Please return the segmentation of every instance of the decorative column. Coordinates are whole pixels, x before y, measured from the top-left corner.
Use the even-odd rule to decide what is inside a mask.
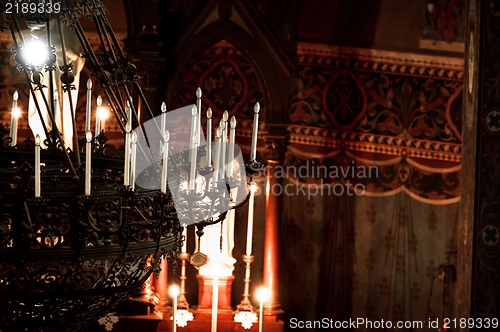
[[[158,303],[155,311],[166,317],[170,316],[166,314],[171,311],[171,307],[168,304],[169,295],[168,292],[168,262],[166,256],[160,264],[161,270],[157,278],[155,275],[153,278],[153,285],[158,297]],[[161,319],[165,319],[164,317]]]
[[[269,136],[264,139],[265,145],[265,151],[264,156],[267,164],[266,185],[266,215],[265,224],[264,253],[263,286],[267,287],[270,293],[269,299],[264,307],[264,312],[266,316],[280,316],[283,312],[279,300],[279,251],[282,201],[281,194],[282,179],[275,176],[279,170],[277,168],[283,164],[285,148],[285,137],[281,136],[275,137]]]

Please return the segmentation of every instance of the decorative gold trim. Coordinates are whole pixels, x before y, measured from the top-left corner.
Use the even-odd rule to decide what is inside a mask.
[[[461,144],[455,143],[439,142],[393,136],[376,135],[367,133],[342,132],[333,130],[311,127],[292,125],[287,128],[290,134],[289,143],[335,148],[340,148],[343,146],[349,150],[396,155],[400,155],[405,154],[409,157],[437,160],[460,163],[461,157]]]

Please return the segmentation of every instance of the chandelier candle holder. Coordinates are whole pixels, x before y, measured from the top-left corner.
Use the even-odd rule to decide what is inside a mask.
[[[29,105],[35,110],[39,126],[29,125],[34,135],[17,141],[17,122],[13,121],[10,128],[0,123],[0,239],[0,331],[44,331],[71,332],[85,330],[88,325],[109,313],[143,286],[153,272],[158,277],[161,262],[169,255],[175,265],[179,257],[185,263],[189,257],[182,246],[183,225],[196,230],[200,238],[204,227],[222,222],[229,211],[240,207],[251,198],[248,183],[263,166],[254,159],[258,124],[254,124],[251,161],[246,165],[241,155],[234,156],[234,145],[227,146],[227,112],[224,122],[218,127],[215,153],[207,159],[201,128],[201,88],[196,94],[198,104],[167,112],[163,104],[160,116],[155,117],[141,89],[136,67],[122,49],[106,17],[107,11],[101,0],[61,0],[59,11],[28,13],[6,12],[6,1],[0,0],[0,9],[5,15],[5,24],[0,30],[9,31],[12,37],[14,58],[26,79]],[[82,55],[92,76],[83,87],[85,111],[85,131],[78,133],[74,112],[71,91],[76,89],[72,63],[66,58],[66,40],[77,40],[83,50]],[[123,134],[123,148],[107,144],[106,130],[99,125],[99,109],[103,102],[108,106]],[[187,118],[184,109],[192,114],[189,151],[178,148],[185,143],[170,140],[183,136],[184,128],[178,129],[179,119]],[[94,52],[82,26],[80,19],[87,19],[94,22],[100,43]],[[93,137],[91,130],[91,107],[93,82],[102,88],[103,96],[97,100],[96,130]],[[199,267],[208,262],[208,257],[198,250],[189,258]],[[140,103],[151,119],[144,123],[139,122],[137,108]],[[71,128],[60,125],[59,114],[71,113]],[[230,167],[232,174],[226,173],[226,163],[238,162],[240,167]],[[229,191],[238,187],[239,197],[232,197]],[[62,137],[71,137],[73,145],[67,146]],[[58,108],[68,100],[70,109]],[[38,5],[46,4],[44,0],[31,0]],[[131,90],[139,96],[133,103]],[[80,159],[80,153],[85,153],[84,163]],[[58,103],[54,101],[55,90],[58,95]],[[32,55],[44,55],[39,60]]]
[[[248,219],[247,228],[246,251],[245,255],[243,255],[243,260],[245,264],[244,291],[242,300],[238,306],[234,319],[236,322],[240,322],[245,329],[250,329],[252,325],[258,321],[256,312],[250,300],[251,264],[253,263],[254,257],[252,254],[253,222],[254,216],[254,205],[255,193],[257,188],[255,182],[250,182],[250,196],[248,204]]]

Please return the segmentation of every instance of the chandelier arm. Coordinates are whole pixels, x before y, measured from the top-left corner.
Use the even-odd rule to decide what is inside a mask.
[[[111,108],[123,133],[126,133],[125,128],[121,119],[126,117],[123,115],[124,110],[120,107],[115,106],[120,103],[116,103],[115,98],[116,100],[116,94],[115,96],[114,92],[109,85],[104,85],[101,81],[101,85],[106,96],[112,107]],[[121,118],[118,112],[119,110],[122,114]]]
[[[70,112],[72,124],[73,138],[73,143],[75,147],[74,150],[76,158],[77,167],[80,168],[81,166],[81,162],[80,155],[78,138],[76,122],[75,117],[75,112],[73,104],[73,100],[71,91],[71,87],[74,87],[74,85],[64,84],[66,88],[66,92],[68,93],[68,97],[70,106]],[[62,30],[61,17],[57,17],[57,23],[59,32],[61,39],[61,46],[63,57],[62,55],[64,67],[68,71],[68,66],[66,54],[66,47],[64,38]]]
[[[54,65],[55,64],[51,63],[47,65],[49,73],[49,85],[50,89],[49,93],[50,99],[50,110],[47,112],[52,122],[53,129],[52,127],[53,134],[57,135],[57,139],[58,138],[64,152],[70,168],[75,177],[77,174],[72,161],[66,148],[60,132],[57,126],[57,122],[55,120],[54,115],[55,111],[55,107],[53,95],[54,91]],[[47,16],[46,26],[47,24],[47,44],[50,49],[51,46],[51,37],[50,22]],[[61,35],[61,40],[64,37]],[[55,57],[54,60],[55,63]]]
[[[251,194],[251,190],[248,190],[247,188],[247,194],[245,198],[240,202],[239,203],[234,205],[229,208],[230,210],[239,208],[246,204],[250,198]]]
[[[113,41],[115,47],[118,51],[122,60],[125,64],[129,62],[118,41],[103,11],[99,11],[93,15],[99,36],[101,38],[101,28],[100,23],[104,27],[107,33],[104,33],[109,49],[114,50],[110,44],[109,35]],[[151,119],[153,119],[154,115],[144,95],[142,90],[137,81],[136,73],[134,69],[134,75],[133,80],[134,86],[137,90],[140,98],[144,105]],[[158,132],[163,143],[163,134],[160,129],[156,121],[155,122],[155,126]],[[115,62],[118,61],[114,52],[112,50],[111,54],[114,58]],[[139,124],[139,120],[136,113],[134,108],[134,114]],[[128,90],[126,90],[128,96]]]
[[[141,129],[141,132],[146,141],[146,145],[149,147],[151,146],[149,142],[148,138],[144,129],[144,123],[141,124],[139,120],[138,114],[136,110],[135,106],[132,101],[132,96],[131,96],[126,84],[123,84],[123,88],[127,96],[127,99],[130,100],[130,106],[132,110],[132,117],[136,117],[135,118]],[[152,155],[151,148],[147,149],[148,154],[147,155],[141,147],[141,150],[146,158],[148,158],[152,165],[154,165],[154,159]]]
[[[109,77],[100,64],[82,28],[80,23],[76,17],[74,12],[71,12],[70,20],[67,21],[68,26],[75,32],[81,44],[84,49],[87,60],[91,62],[90,66],[94,75],[98,77],[99,81],[103,87],[103,90],[107,88],[111,91],[110,85],[108,81],[104,80],[104,78]],[[121,110],[122,118],[126,119],[125,110],[123,105],[118,100],[113,91],[112,93],[113,99],[111,99],[107,96],[111,104],[116,118],[124,134],[125,130],[121,119],[118,115],[116,109]]]
[[[24,44],[24,39],[16,17],[14,14],[7,14],[7,19],[8,17],[7,23],[9,24],[14,43],[15,44],[16,56],[20,56],[19,52],[21,49],[14,30],[16,30],[19,35],[20,44]],[[28,84],[28,85],[33,98],[34,103],[40,120],[44,131],[47,138],[49,138],[49,133],[44,119],[39,106],[38,101],[36,97],[31,83]],[[25,75],[27,82],[31,82],[27,69],[25,66],[20,66],[22,67],[22,71]]]
[[[46,96],[42,89],[43,85],[39,82],[37,89],[39,90],[45,105],[48,111],[47,112],[54,128],[52,131],[55,135],[59,141],[62,146],[62,149],[68,162],[68,164],[74,176],[77,176],[77,174],[70,157],[67,150],[65,148],[64,143],[61,136],[56,123],[53,113],[53,108],[50,107]],[[52,137],[54,149],[57,145],[56,137]],[[49,70],[49,77],[51,83],[52,81],[52,72],[53,71]],[[39,108],[39,104],[35,102],[35,106]],[[50,140],[49,136],[46,138]],[[41,110],[40,113],[41,115]]]
[[[122,59],[126,59],[126,55],[125,54],[120,46],[118,39],[117,39],[115,34],[111,27],[111,26],[105,15],[101,14],[100,16],[109,35],[112,39],[115,46],[119,52]]]
[[[99,23],[98,16],[94,14],[93,17],[94,24],[96,28],[97,34],[101,43],[101,45],[103,48],[104,54],[108,57],[113,57],[116,63],[116,57],[113,51],[113,49],[110,45],[109,40],[107,37],[106,40],[103,38],[103,34],[106,36],[100,24]]]
[[[212,225],[217,224],[226,218],[227,212],[226,210],[225,212],[221,213],[217,219],[213,220],[213,218],[197,223],[193,224],[198,227],[199,226],[203,227]]]
[[[143,92],[136,79],[134,77],[134,85],[138,92],[141,100],[144,104],[145,107],[148,112],[151,119],[154,119],[154,116],[148,102],[147,101]],[[163,134],[165,133],[161,133],[161,131],[158,125],[157,121],[154,121],[156,129],[157,129],[158,133],[160,133],[160,136],[163,142]]]

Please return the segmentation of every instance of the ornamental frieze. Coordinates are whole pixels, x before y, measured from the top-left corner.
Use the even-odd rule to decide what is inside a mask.
[[[302,66],[295,80],[295,85],[291,92],[289,115],[290,122],[297,125],[330,128],[335,130],[380,135],[396,136],[405,139],[419,139],[443,142],[460,143],[462,104],[461,104],[463,84],[461,81],[447,80],[416,76],[406,76],[358,70],[347,70],[343,68],[333,68]]]

